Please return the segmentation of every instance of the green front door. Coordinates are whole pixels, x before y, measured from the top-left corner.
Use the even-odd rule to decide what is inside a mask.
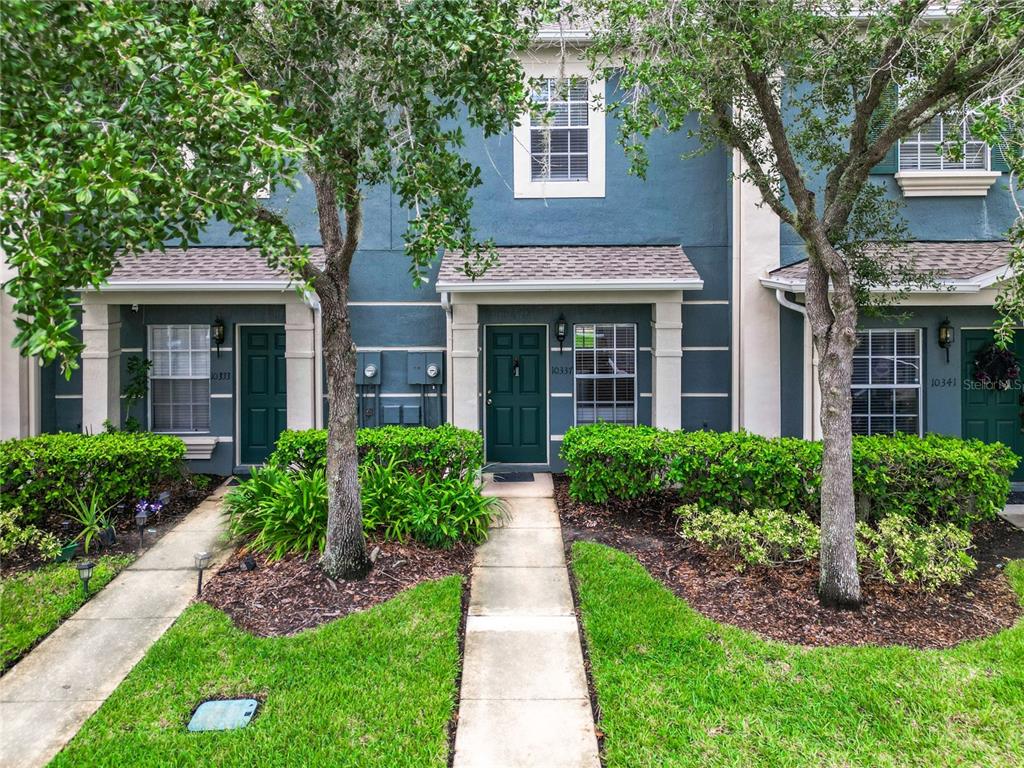
[[[486,387],[485,404],[487,460],[491,462],[514,463],[547,463],[546,374],[547,326],[487,326],[485,335],[486,363]]]
[[[974,438],[987,442],[1002,442],[1020,456],[1024,456],[1024,393],[1020,386],[1020,380],[1008,390],[986,388],[973,380],[973,362],[979,350],[993,341],[992,331],[968,330],[963,332],[963,346],[964,354],[962,363],[963,385],[962,432],[964,438]],[[1024,333],[1017,331],[1014,342],[1014,351],[1018,358],[1024,361]],[[1016,481],[1024,480],[1024,461],[1018,467],[1012,479]]]
[[[263,464],[273,449],[278,436],[286,428],[286,385],[285,332],[282,326],[243,326],[239,328],[241,373],[240,386],[240,462],[244,465]]]

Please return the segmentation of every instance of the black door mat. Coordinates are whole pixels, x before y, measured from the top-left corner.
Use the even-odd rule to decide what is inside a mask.
[[[497,483],[509,483],[534,482],[534,474],[531,472],[507,472],[503,473],[496,473],[493,480]]]

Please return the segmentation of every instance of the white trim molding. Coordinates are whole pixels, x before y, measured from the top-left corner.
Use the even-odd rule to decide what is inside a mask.
[[[627,292],[668,290],[672,291],[699,290],[703,289],[703,280],[699,278],[654,278],[646,280],[603,279],[584,281],[559,279],[537,280],[519,280],[489,281],[485,279],[474,282],[457,281],[453,282],[443,281],[438,282],[436,288],[438,292],[450,292],[454,294],[471,293],[502,293],[518,291],[529,292],[551,292],[555,291],[584,292],[623,291]],[[520,299],[526,302],[526,296]]]
[[[556,53],[545,55],[538,50],[524,56],[523,67],[528,77],[585,77],[588,81],[590,106],[588,132],[588,177],[586,181],[533,181],[531,172],[530,137],[530,113],[522,114],[513,131],[514,195],[516,199],[560,198],[601,198],[605,196],[606,114],[604,106],[605,82],[591,71],[587,62],[577,56],[568,57],[564,60]]]
[[[225,439],[214,435],[177,435],[185,443],[186,447],[185,460],[210,460],[214,451],[219,442],[231,442],[230,438]]]
[[[893,176],[901,188],[905,197],[958,197],[967,196],[984,197],[995,182],[1002,175],[999,171],[949,170],[900,170]]]

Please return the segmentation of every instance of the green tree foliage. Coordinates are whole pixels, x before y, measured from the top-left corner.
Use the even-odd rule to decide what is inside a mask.
[[[257,223],[253,188],[289,181],[290,161],[302,147],[288,126],[289,115],[273,103],[270,93],[245,79],[230,49],[217,38],[215,26],[190,3],[141,0],[5,0],[0,18],[0,206],[3,213],[0,247],[14,275],[3,287],[16,301],[19,347],[47,362],[60,360],[69,374],[81,346],[69,333],[74,326],[70,290],[101,286],[118,261],[142,250],[160,249],[167,241],[196,242],[205,223],[217,216],[271,242],[275,231]]]
[[[879,185],[869,183],[869,174],[899,139],[944,113],[960,112],[997,97],[1019,102],[1024,74],[1024,5],[1018,0],[966,0],[956,3],[900,0],[580,0],[584,12],[598,23],[592,59],[620,68],[623,98],[611,107],[621,117],[620,136],[637,172],[645,171],[644,140],[657,129],[681,130],[690,114],[700,117],[695,133],[705,149],[725,144],[742,155],[741,178],[757,187],[766,205],[803,240],[809,258],[805,308],[819,359],[824,447],[821,492],[822,544],[820,594],[826,603],[859,604],[853,483],[850,385],[858,315],[868,296],[868,286],[904,286],[910,271],[866,246],[871,241],[897,242],[901,231]]]

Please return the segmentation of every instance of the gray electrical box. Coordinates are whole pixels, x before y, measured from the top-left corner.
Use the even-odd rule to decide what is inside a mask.
[[[402,423],[402,406],[398,405],[384,405],[381,409],[381,422],[385,425],[398,425]]]
[[[357,352],[357,367],[355,380],[357,385],[379,385],[381,382],[381,354],[378,352]]]
[[[402,415],[402,425],[413,426],[421,424],[420,415],[420,407],[416,405],[401,405]]]
[[[444,377],[444,356],[443,352],[415,353],[407,353],[407,383],[414,385],[439,385],[443,383]]]

